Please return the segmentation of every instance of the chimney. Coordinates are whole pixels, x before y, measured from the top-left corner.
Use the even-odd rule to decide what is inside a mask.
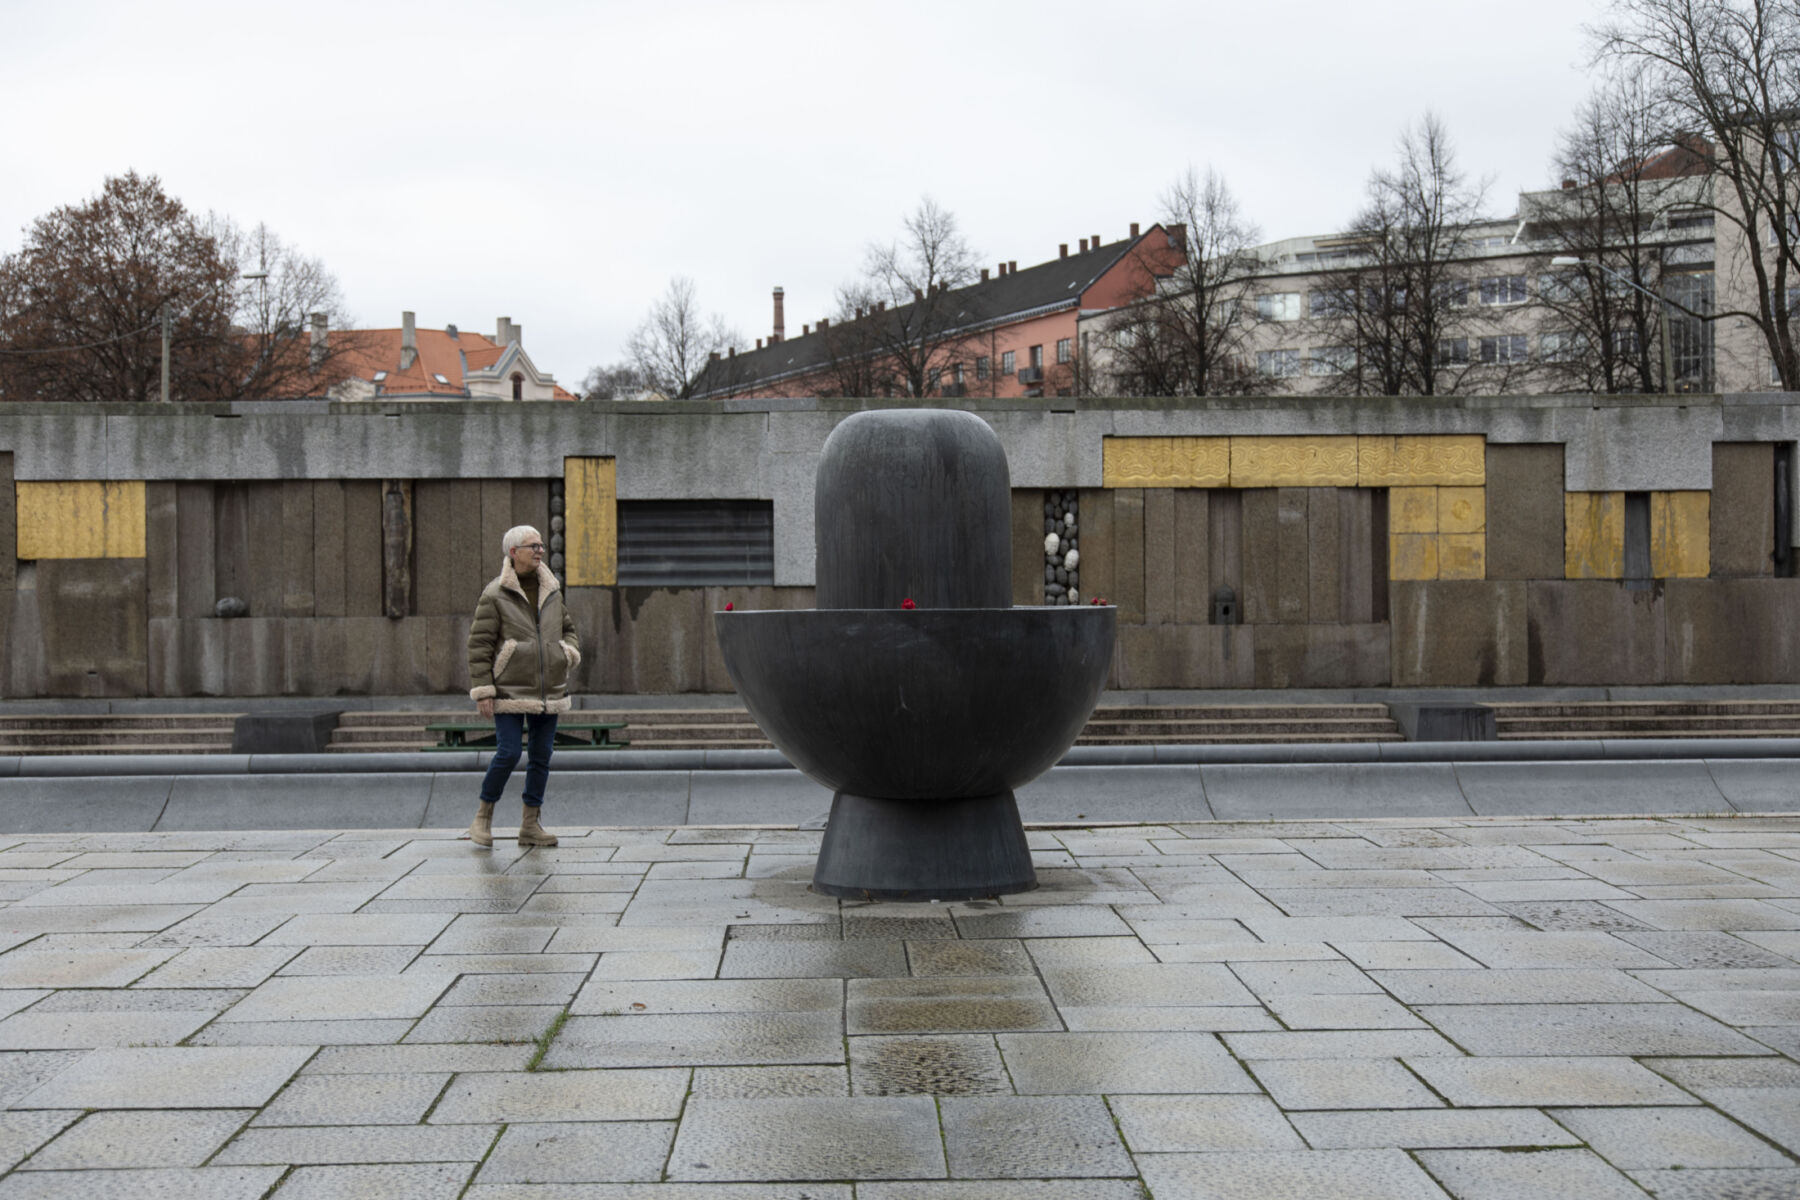
[[[1059,258],[1068,258],[1068,243],[1063,243],[1059,245]]]
[[[755,348],[760,351],[763,347],[763,339],[759,338],[756,339]]]
[[[989,279],[990,273],[988,268],[982,268],[980,274],[980,280],[986,283]]]
[[[1017,269],[1016,260],[1009,260],[1007,266],[1007,273],[1010,275],[1016,273]]]
[[[518,344],[522,343],[522,325],[513,322],[509,327],[509,339],[512,344]]]
[[[719,362],[721,355],[716,350],[709,353],[709,362]]]
[[[1561,181],[1561,186],[1562,190],[1574,190],[1577,185],[1575,180],[1566,178]]]
[[[1006,275],[1007,271],[1007,266],[1005,260],[998,263],[997,275],[1002,277]]]
[[[733,346],[728,349],[728,357],[735,358],[736,350],[735,346]]]
[[[810,335],[811,329],[810,324],[803,323],[802,330],[802,336],[805,337]]]
[[[784,314],[784,289],[778,286],[773,289],[773,326],[770,341],[771,346],[784,340],[785,333]]]
[[[859,320],[862,319],[865,314],[865,310],[860,306],[855,308],[854,312],[855,314],[855,319]]]
[[[459,328],[454,324],[448,324],[445,330],[447,335],[452,339],[459,339]]]
[[[885,311],[887,301],[883,300],[877,302],[875,308],[877,312]]]
[[[327,313],[315,312],[310,315],[310,364],[315,369],[321,366],[328,352]]]
[[[1101,244],[1098,235],[1090,235],[1089,242],[1090,248],[1094,250],[1098,250]]]
[[[1134,240],[1140,236],[1140,228],[1139,223],[1134,222],[1130,224],[1130,238]]]
[[[417,358],[415,315],[412,311],[404,311],[402,315],[402,339],[399,369],[405,371],[413,365]]]
[[[818,324],[818,328],[821,333],[829,328],[830,322],[829,318],[821,318]]]
[[[912,288],[913,296],[915,302],[922,302],[924,298],[924,293],[919,287]]]
[[[1079,240],[1079,252],[1083,254],[1088,253],[1088,239],[1084,237]]]

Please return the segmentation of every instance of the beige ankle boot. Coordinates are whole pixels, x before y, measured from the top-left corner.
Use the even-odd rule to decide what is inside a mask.
[[[518,844],[522,846],[553,847],[558,845],[558,839],[543,828],[540,822],[540,808],[535,806],[524,806],[518,837]]]
[[[492,848],[492,816],[495,804],[487,802],[479,803],[477,812],[468,831],[469,838],[476,846]]]

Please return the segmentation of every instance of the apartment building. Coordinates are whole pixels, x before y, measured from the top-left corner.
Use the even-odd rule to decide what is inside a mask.
[[[1078,321],[1085,315],[1109,312],[1150,296],[1184,258],[1185,230],[1154,225],[1144,231],[1134,223],[1127,237],[1106,243],[1097,235],[1059,246],[1058,257],[1020,269],[1016,260],[1001,262],[996,270],[983,269],[977,282],[894,308],[880,306],[852,313],[849,320],[804,322],[799,337],[786,336],[784,289],[774,288],[772,333],[751,349],[715,355],[691,390],[694,398],[906,395],[911,389],[891,346],[911,340],[911,355],[926,365],[923,393],[936,397],[1034,398],[1091,392],[1077,350]]]
[[[1521,194],[1514,214],[1459,227],[1439,274],[1436,336],[1432,337],[1433,393],[1445,395],[1603,391],[1750,392],[1777,388],[1767,347],[1756,324],[1740,317],[1703,321],[1692,315],[1755,308],[1755,286],[1731,222],[1714,219],[1714,182],[1701,157],[1678,146],[1646,164],[1639,176],[1641,216],[1634,239],[1636,259],[1647,268],[1642,280],[1669,302],[1639,304],[1642,319],[1599,329],[1585,289],[1606,286],[1618,302],[1632,299],[1630,281],[1620,277],[1620,247],[1596,247],[1579,233],[1593,197],[1572,185]],[[1367,363],[1371,322],[1352,319],[1353,289],[1367,286],[1371,256],[1366,239],[1341,233],[1275,241],[1252,248],[1244,258],[1253,264],[1219,312],[1221,325],[1230,328],[1245,389],[1265,394],[1372,395],[1384,392]],[[1145,325],[1134,308],[1084,314],[1078,337],[1096,395],[1126,391],[1133,346]],[[1661,371],[1665,311],[1670,380]],[[1138,305],[1181,303],[1167,293]]]
[[[323,397],[339,401],[472,399],[530,401],[574,401],[575,395],[558,385],[551,373],[540,370],[524,349],[522,326],[505,317],[498,318],[493,337],[449,325],[441,329],[418,328],[414,312],[404,312],[398,328],[329,330],[323,314],[314,314],[309,332],[314,359],[323,359],[329,346],[333,379]],[[296,386],[307,387],[304,378]]]

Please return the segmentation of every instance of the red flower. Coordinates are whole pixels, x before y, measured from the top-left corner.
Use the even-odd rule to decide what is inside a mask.
[[[1091,599],[1090,604],[1094,606],[1100,606],[1105,605],[1109,602],[1103,597],[1095,597]]]
[[[728,602],[725,607],[725,611],[734,611],[734,603]]]
[[[903,610],[912,610],[916,608],[915,602],[911,598],[907,598],[902,601],[901,606]]]

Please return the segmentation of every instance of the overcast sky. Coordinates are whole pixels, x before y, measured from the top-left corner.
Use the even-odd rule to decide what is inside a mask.
[[[0,254],[15,251],[34,216],[93,195],[109,173],[152,172],[189,207],[268,226],[337,273],[357,324],[392,327],[411,308],[423,326],[459,325],[491,334],[500,314],[520,322],[533,360],[573,387],[591,365],[620,358],[628,332],[675,274],[693,278],[701,300],[750,340],[769,332],[771,287],[786,287],[788,330],[830,313],[832,288],[856,272],[869,240],[889,238],[924,193],[952,211],[984,260],[1038,263],[1092,233],[1111,241],[1158,216],[1158,196],[1187,165],[1219,168],[1267,239],[1333,231],[1352,215],[1371,166],[1390,160],[1398,131],[1430,108],[1442,115],[1470,175],[1490,178],[1489,210],[1510,214],[1519,189],[1547,186],[1554,138],[1592,86],[1583,32],[1603,0],[1519,0],[1504,7],[1432,0],[1099,3],[777,0],[387,4],[380,0],[286,4],[0,0],[0,95],[10,119],[0,187]]]

